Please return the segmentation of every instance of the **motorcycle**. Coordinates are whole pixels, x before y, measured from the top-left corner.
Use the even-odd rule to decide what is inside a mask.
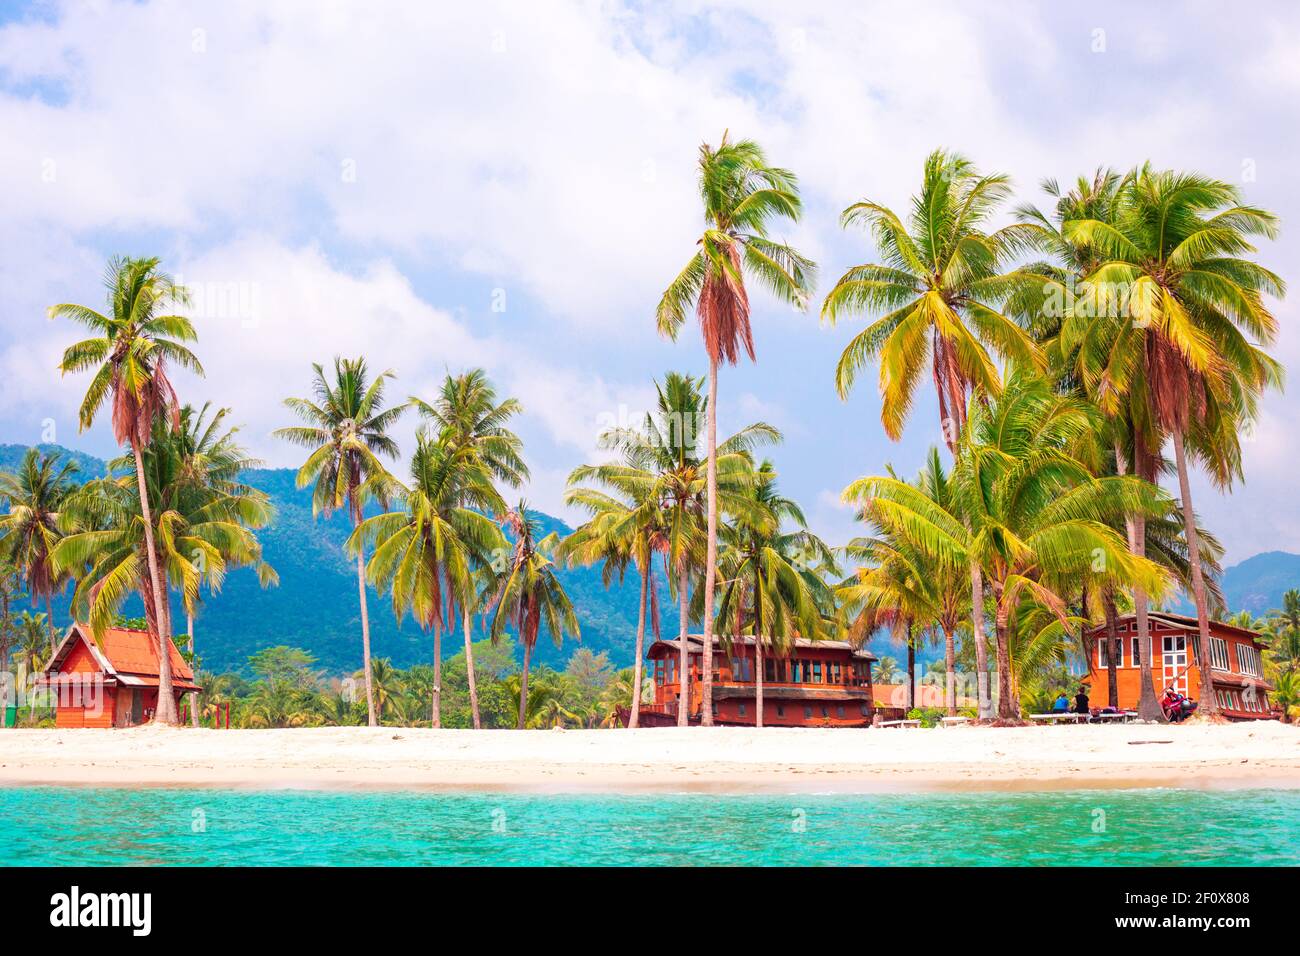
[[[1197,702],[1193,701],[1183,695],[1170,691],[1166,692],[1161,702],[1167,720],[1172,723],[1176,723],[1184,721],[1194,713],[1197,707]]]

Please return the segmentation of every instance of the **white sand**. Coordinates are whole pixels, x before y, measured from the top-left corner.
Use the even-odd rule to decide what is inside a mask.
[[[127,730],[0,730],[0,785],[68,784],[83,785],[350,788],[478,788],[551,790],[795,790],[1038,789],[1139,786],[1300,787],[1300,728],[1272,722],[1207,726],[1060,726],[1019,728],[883,729],[747,729],[743,728],[562,731],[488,731],[344,728],[269,730],[210,730],[142,728]]]

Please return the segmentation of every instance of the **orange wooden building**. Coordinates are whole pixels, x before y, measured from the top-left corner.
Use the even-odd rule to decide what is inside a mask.
[[[800,639],[784,658],[764,652],[764,724],[768,726],[821,726],[862,727],[871,724],[873,709],[871,666],[877,659],[869,652],[840,641],[809,641]],[[753,637],[715,639],[713,699],[715,723],[722,725],[756,725],[755,647]],[[680,642],[675,639],[654,642],[647,652],[648,670],[654,679],[655,701],[641,709],[640,720],[644,726],[676,725],[680,695]],[[699,724],[700,716],[703,643],[701,636],[688,636],[690,723]]]
[[[157,641],[145,631],[111,627],[96,641],[88,625],[77,623],[72,625],[50,660],[38,676],[38,685],[49,688],[57,694],[56,726],[60,728],[91,727],[129,727],[149,722],[157,706],[159,681],[159,661]],[[179,710],[182,695],[199,690],[190,667],[173,645],[170,649],[174,692]]]
[[[1267,692],[1272,689],[1264,677],[1261,642],[1258,633],[1221,622],[1210,621],[1211,671],[1215,698],[1225,716],[1237,719],[1269,719],[1275,716],[1268,702]],[[1193,700],[1201,699],[1202,690],[1195,660],[1198,626],[1196,618],[1154,611],[1148,615],[1151,640],[1156,649],[1152,661],[1154,690],[1158,698],[1170,687]],[[1130,613],[1118,618],[1119,652],[1116,659],[1116,682],[1120,709],[1135,710],[1139,701],[1140,649],[1135,615]],[[1106,706],[1109,699],[1109,676],[1105,625],[1093,628],[1089,633],[1096,646],[1090,662],[1090,672],[1083,682],[1090,685],[1089,695],[1092,706]]]

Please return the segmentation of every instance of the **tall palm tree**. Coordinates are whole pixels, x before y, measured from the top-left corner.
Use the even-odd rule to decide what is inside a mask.
[[[755,702],[756,728],[764,724],[764,648],[769,642],[774,652],[784,657],[797,639],[818,640],[826,635],[826,622],[834,610],[834,598],[822,574],[836,572],[832,551],[810,530],[798,503],[778,493],[776,472],[770,461],[764,461],[755,471],[747,491],[753,506],[723,527],[718,622],[722,631],[739,639],[747,630],[755,640]]]
[[[397,458],[398,446],[388,433],[406,406],[383,407],[386,382],[394,376],[391,371],[382,372],[371,381],[364,358],[346,359],[335,357],[332,378],[320,364],[314,364],[313,399],[288,398],[283,403],[307,424],[275,430],[274,435],[311,451],[308,458],[297,473],[297,485],[301,488],[313,483],[313,513],[327,515],[345,507],[355,530],[362,521],[364,507],[370,499],[362,489],[371,489],[381,507],[387,507],[388,475],[379,457]],[[363,657],[369,726],[378,726],[371,673],[370,639],[363,550],[359,547],[355,553],[361,623]]]
[[[717,149],[703,143],[699,156],[699,184],[706,224],[695,254],[663,293],[657,312],[659,333],[675,339],[691,306],[697,311],[709,364],[709,395],[707,409],[707,521],[703,624],[704,633],[701,724],[712,725],[713,610],[717,552],[718,502],[718,459],[716,435],[717,375],[719,363],[737,364],[741,347],[755,361],[746,276],[757,281],[783,302],[805,309],[815,277],[815,265],[787,244],[769,239],[770,226],[782,219],[797,223],[802,211],[796,178],[791,172],[769,165],[761,148],[749,139],[731,143],[725,131]]]
[[[679,608],[679,672],[682,679],[677,723],[686,727],[691,709],[688,633],[691,576],[699,571],[705,549],[701,523],[707,509],[705,476],[700,475],[702,463],[698,454],[698,422],[707,415],[707,403],[700,391],[700,380],[669,372],[662,383],[656,383],[657,403],[640,428],[612,428],[600,436],[601,447],[620,452],[624,462],[580,467],[570,475],[570,484],[593,481],[638,504],[624,521],[658,529],[655,548],[663,554],[667,578],[674,585]],[[765,423],[753,423],[715,446],[718,504],[725,513],[738,514],[751,506],[743,488],[751,475],[750,449],[781,441],[780,432]]]
[[[108,315],[78,304],[64,303],[49,307],[49,318],[67,318],[92,330],[94,336],[66,348],[59,366],[63,375],[95,369],[79,412],[79,429],[88,429],[105,402],[111,403],[113,436],[119,445],[129,444],[135,460],[140,507],[142,511],[149,584],[145,602],[153,603],[159,653],[159,700],[154,721],[166,725],[178,722],[172,689],[171,659],[167,647],[171,639],[170,610],[160,571],[142,457],[158,419],[166,421],[174,428],[178,425],[178,400],[165,366],[170,362],[201,375],[203,369],[194,354],[183,344],[197,338],[189,318],[168,312],[171,305],[188,306],[189,293],[160,270],[160,259],[115,257],[109,262],[104,281],[109,293]]]
[[[1148,164],[1126,178],[1110,221],[1085,217],[1064,223],[1065,237],[1096,246],[1103,259],[1088,277],[1089,289],[1061,331],[1067,351],[1077,351],[1077,370],[1108,414],[1128,414],[1133,422],[1135,469],[1152,481],[1166,437],[1173,445],[1199,625],[1195,662],[1209,688],[1209,607],[1189,485],[1188,444],[1221,487],[1240,475],[1240,434],[1253,421],[1258,395],[1267,387],[1281,385],[1282,368],[1262,350],[1276,338],[1277,323],[1264,297],[1285,295],[1284,281],[1246,256],[1256,251],[1249,238],[1277,235],[1277,217],[1264,210],[1243,204],[1238,188],[1200,175],[1155,170]],[[1213,718],[1219,709],[1213,694],[1202,694],[1199,711]]]
[[[926,160],[921,191],[906,224],[897,213],[869,199],[848,206],[840,217],[842,226],[861,225],[869,229],[884,261],[849,268],[826,297],[821,313],[823,321],[834,324],[841,315],[865,311],[879,316],[848,343],[836,368],[836,386],[842,398],[847,395],[864,363],[878,355],[883,424],[887,434],[897,441],[913,402],[917,383],[928,360],[936,388],[943,439],[955,458],[966,419],[968,395],[996,396],[1002,387],[994,356],[1042,367],[1045,359],[1031,337],[1000,309],[1000,304],[1039,280],[1027,271],[1007,268],[1011,258],[1040,241],[1037,229],[1019,222],[987,233],[987,222],[1010,193],[1010,178],[1000,174],[981,175],[965,157],[937,149]],[[978,566],[970,567],[973,636],[976,652],[981,718],[989,716],[983,587]]]
[[[487,515],[506,511],[487,470],[478,461],[456,450],[448,437],[434,437],[423,428],[417,434],[417,446],[411,462],[411,487],[404,490],[385,474],[373,473],[367,485],[383,482],[389,487],[376,491],[364,486],[359,493],[387,499],[396,491],[405,507],[360,521],[347,543],[349,552],[359,554],[368,543],[375,547],[365,572],[373,584],[390,588],[394,611],[399,620],[408,609],[423,628],[434,630],[431,726],[441,727],[441,633],[453,617],[457,596],[472,592],[471,574],[474,558],[501,552],[506,545],[498,527]]]
[[[507,566],[497,572],[492,601],[494,608],[491,630],[492,640],[499,640],[507,625],[516,628],[524,650],[520,680],[518,729],[525,729],[528,714],[529,693],[528,682],[531,658],[543,623],[557,647],[561,645],[565,634],[580,640],[580,628],[572,605],[557,575],[550,554],[559,542],[555,533],[538,540],[536,521],[528,516],[526,504],[522,501],[505,515],[505,523],[514,541],[513,552]]]
[[[75,487],[78,467],[74,461],[62,462],[58,451],[44,456],[35,448],[29,448],[15,473],[0,472],[0,497],[8,506],[8,512],[0,516],[0,559],[18,568],[33,602],[43,599],[50,630],[50,653],[55,650],[57,635],[52,608],[52,595],[64,588],[69,578],[54,574],[51,556],[63,534],[60,519],[65,502]]]
[[[455,377],[447,376],[436,399],[432,403],[413,396],[411,402],[458,454],[469,456],[487,469],[496,480],[517,489],[530,476],[522,457],[522,440],[506,426],[512,418],[524,409],[515,397],[498,402],[495,390],[482,369],[475,369]],[[481,730],[481,723],[473,658],[471,621],[477,595],[472,587],[468,593],[458,595],[462,613],[468,684],[473,727]],[[475,580],[472,575],[467,582],[472,586]]]

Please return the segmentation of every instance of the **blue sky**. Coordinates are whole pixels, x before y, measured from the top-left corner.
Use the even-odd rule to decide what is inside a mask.
[[[286,419],[279,400],[306,390],[311,362],[359,352],[399,374],[396,394],[427,393],[445,371],[480,364],[528,409],[521,426],[535,475],[528,493],[534,506],[557,514],[567,471],[592,457],[601,427],[644,410],[664,370],[705,371],[697,331],[689,326],[675,345],[656,336],[652,312],[660,290],[690,255],[700,224],[694,185],[696,147],[728,130],[761,141],[774,161],[800,174],[808,214],[786,235],[820,263],[822,293],[846,267],[875,257],[866,237],[837,228],[838,211],[863,196],[905,209],[927,152],[942,145],[1015,178],[1018,201],[1041,201],[1038,181],[1151,160],[1229,179],[1284,219],[1284,235],[1260,259],[1289,279],[1296,251],[1300,14],[1282,4],[1256,4],[1231,19],[1209,3],[1135,10],[1131,4],[934,4],[919,12],[895,4],[663,3],[396,5],[288,2],[162,3],[0,3],[0,405],[0,440],[26,442],[49,438],[102,455],[112,448],[106,426],[78,436],[74,411],[85,382],[59,379],[54,364],[76,331],[44,319],[52,301],[102,302],[99,276],[109,253],[156,254],[194,291],[206,380],[180,380],[184,398],[232,406],[250,448],[274,465],[294,465],[296,453],[268,437]],[[837,503],[844,484],[889,462],[910,473],[939,436],[932,394],[922,391],[903,442],[884,438],[872,372],[845,403],[835,396],[831,369],[858,321],[829,329],[755,293],[758,363],[723,371],[720,410],[723,430],[761,418],[783,428],[787,442],[773,453],[786,490],[803,503],[815,527],[835,543],[852,533],[851,515]],[[1246,452],[1247,485],[1226,499],[1197,481],[1198,508],[1237,560],[1270,548],[1300,550],[1300,516],[1293,505],[1300,415],[1286,395],[1270,395]],[[1277,355],[1292,368],[1300,354],[1294,306],[1283,302]]]

